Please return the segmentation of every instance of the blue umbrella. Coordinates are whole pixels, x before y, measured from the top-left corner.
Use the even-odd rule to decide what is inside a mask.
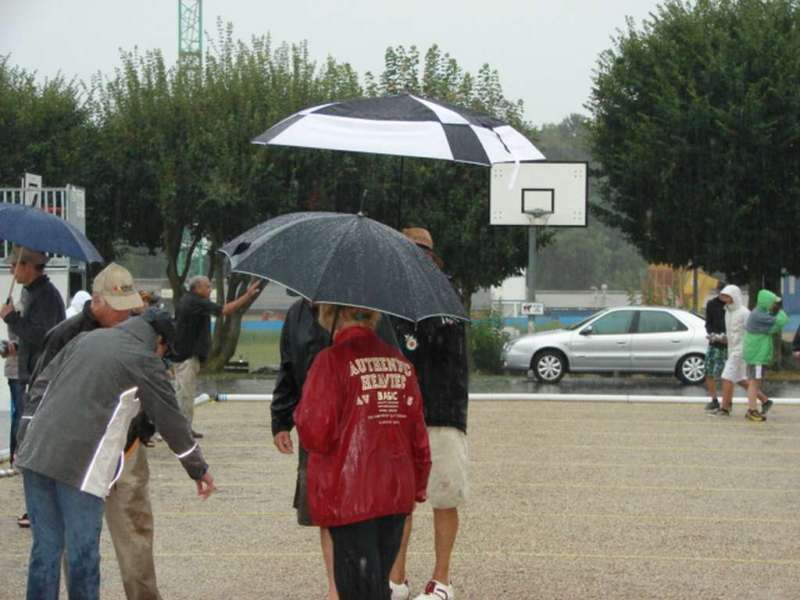
[[[42,252],[67,256],[90,263],[104,263],[103,259],[93,244],[73,225],[55,216],[38,209],[16,204],[0,204],[0,238],[24,247]]]

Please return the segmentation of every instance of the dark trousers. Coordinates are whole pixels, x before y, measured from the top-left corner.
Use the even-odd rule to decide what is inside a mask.
[[[334,550],[334,576],[340,600],[390,600],[389,575],[400,546],[406,515],[392,515],[338,527],[330,527]]]
[[[10,455],[12,462],[16,449],[16,434],[23,409],[22,405],[23,399],[22,397],[23,389],[22,383],[17,379],[7,379],[11,398],[10,408],[11,408],[10,414],[11,418],[10,437],[9,443]]]

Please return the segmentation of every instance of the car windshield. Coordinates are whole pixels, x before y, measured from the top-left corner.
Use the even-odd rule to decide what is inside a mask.
[[[600,311],[591,315],[580,321],[574,324],[570,325],[565,328],[568,330],[574,330],[578,329],[586,324],[587,322],[604,313],[608,311]]]

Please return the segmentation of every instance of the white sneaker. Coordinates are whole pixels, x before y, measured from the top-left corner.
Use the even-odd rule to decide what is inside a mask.
[[[409,600],[410,596],[410,590],[407,581],[401,584],[396,584],[390,580],[391,600]]]
[[[426,586],[424,593],[417,596],[414,600],[454,600],[455,598],[454,590],[452,585],[446,585],[436,580],[430,580]]]

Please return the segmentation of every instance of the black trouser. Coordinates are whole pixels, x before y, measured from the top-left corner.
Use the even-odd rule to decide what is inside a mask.
[[[389,574],[399,551],[406,515],[392,515],[338,527],[330,527],[334,550],[334,576],[340,600],[390,600]]]

